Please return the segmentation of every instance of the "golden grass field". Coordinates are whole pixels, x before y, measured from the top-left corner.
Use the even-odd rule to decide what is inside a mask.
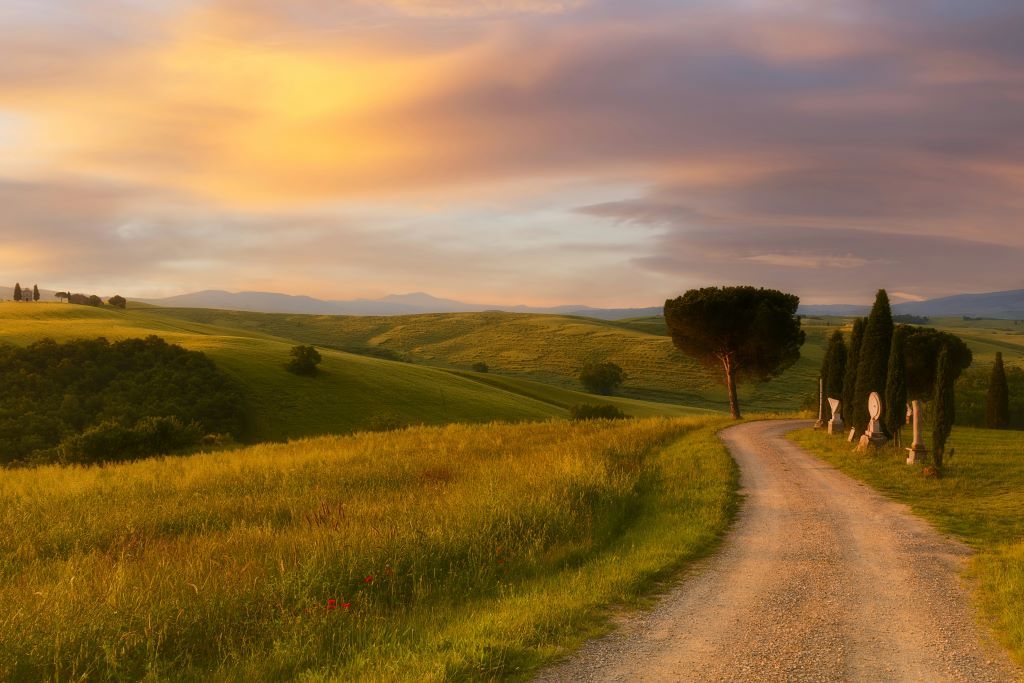
[[[711,549],[726,528],[736,504],[736,468],[715,435],[725,418],[654,419],[613,422],[457,425],[256,446],[242,450],[101,467],[48,467],[3,472],[0,490],[0,680],[278,680],[486,680],[521,676],[607,624],[605,606],[634,602],[657,581]]]

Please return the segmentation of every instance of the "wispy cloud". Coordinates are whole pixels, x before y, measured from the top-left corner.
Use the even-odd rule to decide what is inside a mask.
[[[171,262],[208,276],[210,286],[269,286],[268,279],[328,296],[366,290],[430,289],[453,296],[472,295],[471,273],[487,279],[491,301],[523,296],[623,304],[654,300],[709,279],[764,280],[788,288],[849,298],[885,284],[924,294],[1024,285],[1008,262],[1024,249],[1024,43],[1024,9],[1009,0],[907,6],[870,0],[816,3],[505,0],[471,3],[436,0],[140,2],[40,0],[0,6],[6,36],[0,51],[0,174],[10,210],[0,220],[0,266],[39,268],[38,252],[84,279],[159,289],[188,288]],[[488,250],[489,233],[524,260],[497,259]],[[332,265],[311,273],[304,248],[331,255]],[[520,282],[552,282],[525,293]],[[960,249],[956,258],[944,259],[941,249]],[[276,259],[262,254],[276,243]]]

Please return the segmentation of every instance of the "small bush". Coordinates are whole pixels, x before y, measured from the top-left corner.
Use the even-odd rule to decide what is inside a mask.
[[[472,371],[480,373],[489,373],[489,366],[484,362],[477,362],[472,365]]]
[[[125,309],[127,302],[125,298],[119,295],[115,295],[108,299],[108,304],[116,308]]]
[[[584,367],[579,376],[580,381],[589,392],[603,395],[612,395],[626,379],[626,374],[618,364],[607,362],[603,363],[591,363]]]
[[[317,366],[321,363],[322,357],[314,346],[304,346],[300,345],[292,348],[290,353],[292,358],[286,366],[287,370],[295,374],[309,376],[315,375],[318,370]]]
[[[156,454],[170,454],[198,444],[202,437],[202,428],[196,421],[186,424],[176,417],[145,417],[130,427],[111,419],[65,439],[56,449],[60,462],[82,464],[111,462],[132,460]]]
[[[615,406],[610,404],[581,404],[570,407],[570,418],[574,421],[578,421],[604,419],[609,420],[626,419],[628,416]]]

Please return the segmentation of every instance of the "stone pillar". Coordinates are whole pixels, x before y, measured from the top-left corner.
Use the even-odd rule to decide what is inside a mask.
[[[818,418],[814,426],[816,430],[824,428],[823,411],[824,404],[823,383],[823,378],[819,378],[819,411]]]
[[[923,409],[920,400],[914,400],[911,405],[912,409],[913,442],[911,447],[907,449],[908,453],[907,464],[913,464],[927,460],[928,452],[923,442],[921,426]]]

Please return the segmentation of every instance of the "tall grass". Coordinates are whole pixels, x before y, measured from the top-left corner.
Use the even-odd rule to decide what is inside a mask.
[[[733,464],[714,434],[722,419],[689,419],[583,423],[426,427],[398,432],[315,439],[230,452],[95,468],[46,468],[0,473],[0,679],[123,679],[238,680],[297,678],[308,680],[395,680],[492,679],[520,676],[601,625],[601,606],[635,599],[654,580],[709,549],[727,526],[734,503],[736,479]]]
[[[969,575],[974,579],[975,593],[987,621],[993,624],[999,636],[1019,661],[1024,663],[1024,432],[958,428],[954,429],[950,443],[956,454],[944,463],[944,477],[938,480],[921,476],[921,466],[906,466],[905,451],[882,449],[877,456],[856,455],[845,439],[809,430],[794,433],[793,440],[819,455],[845,472],[910,505],[914,511],[932,521],[938,528],[963,540],[978,551],[971,561]]]

